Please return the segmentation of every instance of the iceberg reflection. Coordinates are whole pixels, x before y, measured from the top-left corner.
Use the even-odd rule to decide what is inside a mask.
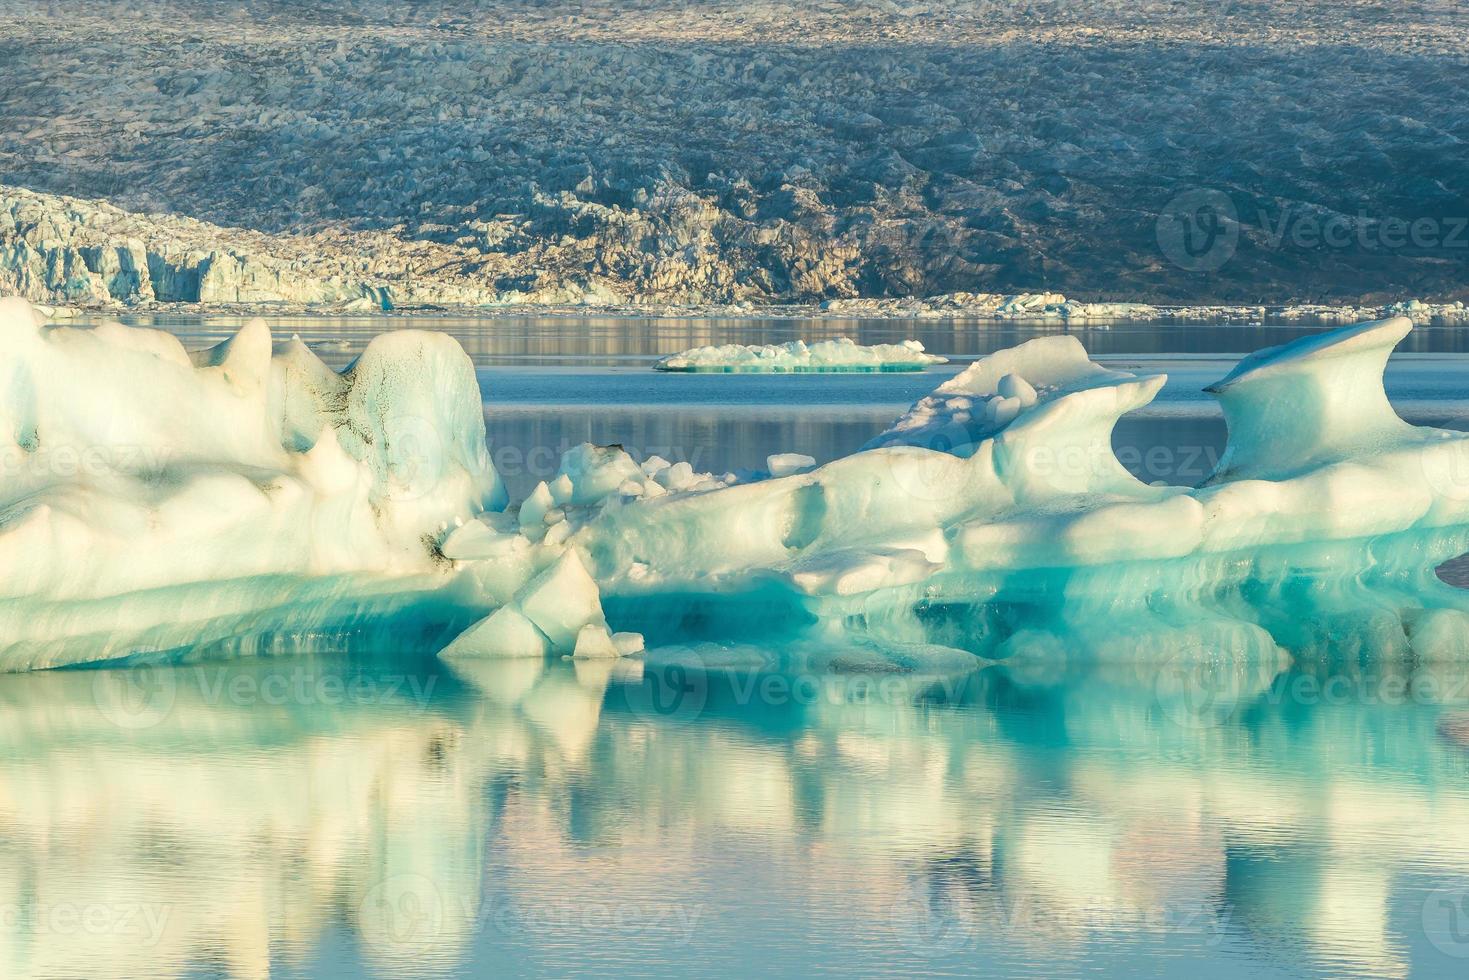
[[[1437,917],[1435,902],[1469,890],[1469,680],[1448,666],[1259,667],[1216,687],[1180,679],[1159,663],[1105,663],[1036,676],[1000,664],[977,669],[919,651],[884,670],[860,653],[770,657],[759,649],[698,648],[651,652],[648,662],[479,661],[454,666],[315,658],[0,676],[0,972],[9,977],[319,974],[323,964],[383,976],[455,974],[470,962],[558,971],[624,962],[671,974],[688,962],[737,963],[761,949],[795,968],[825,961],[889,966],[948,959],[959,965],[1114,963],[1142,954],[1213,957],[1221,965],[1393,976],[1454,965],[1469,949]],[[815,951],[807,941],[815,928],[843,938]],[[1230,695],[1202,702],[1177,696],[1180,689]]]

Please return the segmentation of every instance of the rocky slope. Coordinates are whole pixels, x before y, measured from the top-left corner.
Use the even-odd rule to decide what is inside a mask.
[[[0,285],[48,302],[262,302],[386,304],[771,302],[1028,290],[1161,302],[1387,301],[1410,295],[1460,300],[1469,294],[1469,105],[1462,97],[1469,15],[1458,0],[1138,3],[1121,0],[765,2],[329,2],[164,0],[148,5],[4,0],[0,70]]]

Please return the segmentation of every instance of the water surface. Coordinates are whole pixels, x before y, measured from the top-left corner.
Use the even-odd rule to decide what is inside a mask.
[[[416,977],[599,974],[1126,976],[1184,971],[1201,976],[1462,976],[1469,946],[1462,919],[1469,888],[1469,706],[1462,671],[1289,671],[1228,709],[1169,695],[1153,672],[1122,664],[1044,680],[993,667],[937,675],[763,671],[753,650],[742,669],[525,662],[483,663],[454,671],[407,651],[352,664],[328,657],[125,671],[83,670],[0,677],[1,796],[5,976],[155,976]]]
[[[331,365],[343,368],[379,332],[412,327],[443,330],[458,338],[479,368],[492,454],[513,495],[524,496],[541,480],[552,478],[561,453],[580,442],[622,445],[639,458],[656,454],[714,472],[761,468],[770,453],[801,452],[823,462],[851,453],[879,433],[908,406],[978,357],[1037,336],[1071,333],[1109,368],[1169,374],[1169,383],[1152,406],[1123,420],[1113,441],[1125,466],[1144,480],[1194,484],[1207,477],[1224,446],[1225,430],[1216,405],[1201,389],[1227,374],[1241,355],[1324,329],[1300,324],[1278,325],[1122,323],[1076,327],[977,321],[885,320],[376,317],[276,317],[269,320],[278,340],[297,333]],[[723,343],[767,344],[840,336],[870,344],[915,339],[953,363],[924,372],[868,375],[692,375],[656,373],[650,367],[659,356],[701,345]],[[1388,373],[1387,390],[1404,416],[1413,422],[1463,427],[1469,410],[1469,328],[1423,327],[1408,336]],[[172,329],[192,348],[218,343],[245,321],[239,317],[136,316],[126,320]]]
[[[897,672],[779,667],[779,651],[706,649],[615,664],[512,662],[447,667],[410,641],[372,654],[0,676],[0,885],[0,976],[482,977],[619,973],[628,975],[1123,976],[1464,976],[1469,955],[1469,671],[1455,666],[1301,665],[1217,697],[1213,675],[1186,664],[1094,664],[1041,673],[995,665]],[[340,367],[377,331],[415,325],[448,329],[465,342],[480,372],[492,448],[515,493],[550,474],[560,450],[579,441],[614,442],[716,470],[759,466],[768,452],[801,451],[825,460],[852,451],[968,359],[1045,331],[1015,325],[673,321],[280,320],[278,337],[296,331]],[[1227,373],[1236,355],[1304,333],[1305,327],[1117,326],[1078,334],[1111,367],[1170,374],[1158,403],[1118,426],[1122,459],[1147,479],[1202,480],[1224,440],[1222,420],[1201,388]],[[918,375],[806,376],[654,375],[654,356],[701,343],[818,339],[841,332],[867,343],[915,337],[956,363]],[[1388,393],[1410,420],[1461,424],[1469,384],[1469,331],[1419,330],[1388,370]],[[190,347],[221,340],[228,322],[170,320]]]

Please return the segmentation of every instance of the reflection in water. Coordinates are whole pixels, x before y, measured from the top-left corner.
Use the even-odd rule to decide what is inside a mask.
[[[814,341],[846,336],[864,345],[917,339],[931,352],[965,360],[1011,346],[1041,334],[1074,333],[1092,354],[1199,353],[1242,353],[1276,345],[1323,329],[1321,324],[1234,325],[1197,322],[1182,324],[1119,322],[1068,325],[1057,322],[897,319],[675,317],[410,315],[339,317],[299,314],[266,317],[278,339],[297,333],[334,367],[340,367],[361,351],[371,337],[386,330],[409,328],[441,330],[456,337],[478,365],[609,366],[631,363],[648,367],[657,356],[711,344],[777,344],[799,339]],[[124,314],[122,322],[170,330],[191,347],[207,346],[232,336],[249,317],[225,315]],[[1469,331],[1446,327],[1416,329],[1399,348],[1405,352],[1469,352]]]
[[[759,961],[784,974],[823,969],[908,975],[915,967],[1007,974],[1136,969],[1144,957],[1174,957],[1205,974],[1330,972],[1392,976],[1460,970],[1469,954],[1469,837],[1469,684],[1460,668],[1285,669],[1218,704],[1152,665],[1095,665],[1042,681],[996,666],[865,672],[841,656],[805,673],[750,651],[690,651],[647,663],[480,662],[453,674],[429,661],[357,663],[314,658],[0,676],[0,884],[0,974],[7,976],[493,975],[521,970],[737,971]]]

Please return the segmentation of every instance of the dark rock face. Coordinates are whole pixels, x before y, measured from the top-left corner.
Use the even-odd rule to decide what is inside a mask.
[[[642,3],[330,3],[166,1],[146,8],[13,1],[0,55],[0,181],[45,192],[106,199],[132,212],[165,211],[261,232],[385,234],[430,264],[408,272],[459,278],[470,291],[534,297],[588,293],[659,302],[792,300],[1047,288],[1102,299],[1243,302],[1469,295],[1469,99],[1464,98],[1469,10],[1453,0],[1387,5],[1366,0],[1159,4],[1129,2],[735,3],[646,0]],[[120,258],[99,275],[125,278],[135,271]]]

